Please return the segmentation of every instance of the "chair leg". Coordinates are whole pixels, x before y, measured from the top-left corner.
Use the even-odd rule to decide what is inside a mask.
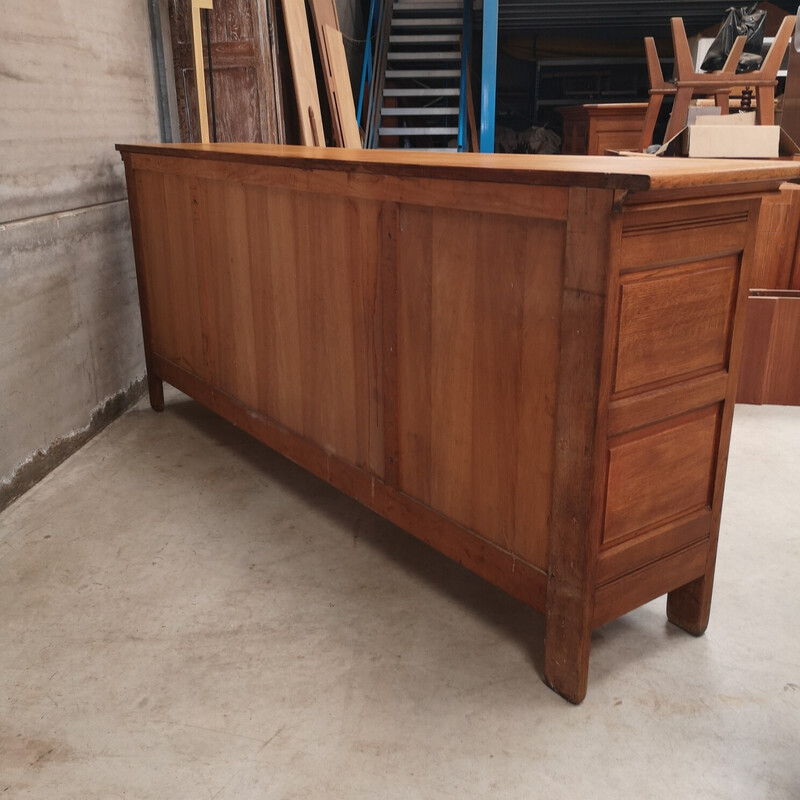
[[[640,148],[643,151],[653,143],[653,137],[659,114],[663,101],[663,94],[650,94],[648,106],[645,117]]]
[[[689,108],[693,93],[691,88],[686,88],[682,87],[677,90],[665,137],[665,141],[669,141],[674,137],[685,127],[688,115]]]
[[[715,94],[715,105],[721,109],[721,115],[726,115],[729,113],[730,97],[730,89],[726,89]]]
[[[774,125],[774,100],[775,90],[773,86],[756,87],[756,115],[757,123],[761,125]]]

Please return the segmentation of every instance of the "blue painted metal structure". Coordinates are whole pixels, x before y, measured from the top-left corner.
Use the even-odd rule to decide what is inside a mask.
[[[459,118],[457,148],[458,152],[463,152],[467,147],[467,136],[468,124],[467,101],[468,96],[467,87],[467,81],[470,80],[469,69],[470,65],[471,23],[472,0],[464,0],[463,7],[463,18],[461,42],[462,53],[461,58],[461,72]]]
[[[479,148],[482,153],[494,153],[495,127],[496,86],[498,31],[498,0],[484,0],[483,5],[481,93]],[[471,0],[466,0],[467,5]]]
[[[371,0],[367,24],[365,48],[360,86],[357,108],[357,123],[361,126],[361,121],[363,108],[365,89],[367,85],[372,83],[373,61],[372,43],[373,31],[373,27],[375,19],[375,9],[381,0]]]

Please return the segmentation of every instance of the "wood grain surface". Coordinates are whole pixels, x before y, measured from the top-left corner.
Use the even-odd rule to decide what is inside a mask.
[[[116,146],[121,152],[156,155],[254,165],[273,165],[296,169],[314,168],[384,176],[462,178],[471,181],[496,181],[500,183],[622,189],[633,193],[677,189],[699,189],[713,195],[740,193],[746,188],[758,187],[760,191],[773,189],[776,181],[800,181],[800,162],[660,158],[643,156],[623,158],[607,156],[537,156],[533,155],[464,153],[458,154],[363,150],[356,152],[334,148],[323,149],[273,145],[229,144],[210,145],[188,144],[161,145],[128,144]]]
[[[708,623],[736,378],[744,336],[741,315],[754,260],[761,185],[776,193],[780,181],[800,166],[747,163],[665,168],[648,159],[441,158],[429,168],[405,156],[340,151],[330,159],[309,148],[124,148],[151,399],[159,407],[161,380],[167,380],[274,448],[454,559],[546,614],[545,681],[576,703],[586,694],[592,629],[666,592],[670,620],[696,634]],[[662,194],[665,185],[695,189],[691,197]]]
[[[313,147],[325,147],[326,142],[324,133],[312,51],[304,0],[281,0],[294,84],[301,144]]]

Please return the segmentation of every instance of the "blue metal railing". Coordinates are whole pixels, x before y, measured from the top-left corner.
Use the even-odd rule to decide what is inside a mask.
[[[464,0],[463,7],[463,18],[461,42],[461,76],[459,114],[458,137],[457,146],[458,152],[463,152],[467,147],[468,118],[467,103],[468,93],[467,89],[469,80],[471,31],[471,18],[472,0]]]
[[[497,52],[498,26],[498,0],[484,0],[483,10],[481,93],[480,134],[480,153],[494,153],[495,127]]]
[[[381,0],[371,0],[366,31],[366,40],[358,102],[357,109],[357,123],[361,125],[364,98],[366,86],[372,84],[373,72],[373,51],[372,46],[373,28],[375,20],[375,11]]]

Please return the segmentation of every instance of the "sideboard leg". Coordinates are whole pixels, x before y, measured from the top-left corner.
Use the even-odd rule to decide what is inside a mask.
[[[557,603],[555,608],[548,608],[545,639],[545,682],[555,691],[574,704],[582,703],[587,691],[591,635],[591,629],[588,624],[581,624],[580,602],[572,603],[567,602],[562,605]],[[580,606],[572,609],[567,606]]]
[[[164,410],[164,402],[163,383],[161,379],[149,372],[147,372],[147,378],[149,397],[151,408],[159,413]]]
[[[669,593],[667,601],[667,615],[670,622],[696,636],[703,635],[708,625],[710,612],[713,577],[713,572],[693,581]]]

